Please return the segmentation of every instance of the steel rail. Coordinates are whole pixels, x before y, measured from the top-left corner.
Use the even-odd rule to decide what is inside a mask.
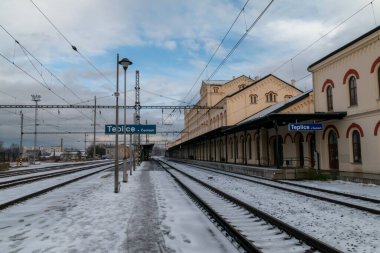
[[[173,166],[162,161],[161,162],[165,164],[169,167],[175,170],[198,183],[216,193],[220,195],[224,198],[241,207],[249,211],[255,215],[284,231],[288,234],[304,242],[308,245],[322,252],[331,253],[343,253],[334,247],[323,242],[297,229],[268,214],[228,194],[200,180],[182,171],[177,169]]]
[[[66,167],[67,168],[78,166],[86,165],[90,165],[94,163],[99,162],[97,161],[95,162],[88,162],[86,163],[84,162],[72,164],[62,165],[58,165],[49,167],[37,168],[33,169],[13,170],[8,171],[0,172],[0,178],[2,178],[14,176],[18,176],[36,173],[48,171],[52,171],[61,169]]]
[[[102,166],[108,165],[111,163],[106,163],[104,164],[90,165],[86,167],[76,168],[70,170],[62,171],[55,172],[41,175],[37,175],[28,177],[21,178],[5,181],[0,182],[0,189],[10,188],[11,187],[19,185],[25,184],[42,180],[60,176],[67,175],[86,170],[93,169],[97,167]]]
[[[326,197],[316,195],[284,187],[258,181],[238,176],[239,175],[234,175],[214,169],[201,166],[195,165],[188,163],[185,164],[202,169],[225,175],[247,181],[279,189],[301,195],[332,203],[337,204],[359,210],[367,212],[378,215],[380,215],[380,210],[367,207],[346,202]],[[374,203],[380,203],[380,201],[378,200],[361,196],[347,194],[347,193],[336,192],[328,190],[321,190],[317,188],[310,187],[312,191],[313,190],[333,194],[340,196],[349,197],[353,199],[357,199]],[[304,187],[299,185],[289,183],[260,177],[248,175],[244,176],[250,177],[257,178],[261,180],[271,181],[272,183],[289,184],[298,187],[307,189],[309,187]],[[231,174],[237,174],[236,172]]]
[[[263,253],[262,251],[254,245],[237,230],[232,226],[221,216],[206,203],[200,198],[189,188],[184,184],[175,176],[169,171],[159,162],[158,162],[173,178],[180,186],[192,200],[204,210],[218,225],[222,227],[222,231],[223,230],[247,252]]]
[[[113,165],[109,166],[109,167],[101,169],[98,171],[92,172],[88,174],[72,179],[44,189],[32,193],[4,203],[0,204],[0,210],[3,210],[11,206],[35,197],[43,194],[53,190],[55,189],[66,185],[77,181],[95,174],[106,170],[113,167]]]

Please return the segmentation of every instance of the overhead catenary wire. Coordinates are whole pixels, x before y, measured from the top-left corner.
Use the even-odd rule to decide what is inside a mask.
[[[214,76],[219,70],[226,62],[229,58],[234,52],[237,48],[242,42],[248,34],[261,18],[265,13],[274,1],[275,0],[271,0],[270,2],[259,15],[254,21],[251,25],[246,31],[232,48],[227,55],[218,66],[212,73],[208,78],[207,80],[209,80],[214,77]]]
[[[57,76],[51,71],[26,48],[9,32],[3,25],[0,25],[0,26],[15,42],[15,47],[18,45],[22,50],[24,54],[28,57],[28,59],[35,68],[37,69],[29,58],[28,54],[29,55],[37,62],[39,63],[42,68],[43,68],[53,77],[62,85],[68,90],[76,97],[81,101],[83,101],[83,99],[81,98]],[[12,62],[14,63],[14,59]],[[40,72],[39,74],[42,76]],[[15,57],[15,52],[14,55]]]
[[[0,53],[0,56],[10,63],[11,64],[17,68],[26,75],[28,76],[42,86],[48,90],[63,101],[68,104],[70,104],[66,99],[58,94],[45,84],[32,75],[17,64],[13,62],[7,57],[4,54]],[[90,119],[87,115],[80,111],[79,112],[87,118]]]
[[[236,22],[243,12],[245,8],[250,0],[247,0],[243,7],[242,7],[240,11],[231,25],[217,47],[214,51],[212,55],[196,79],[192,86],[188,92],[185,96],[184,100],[186,100],[187,96],[191,93],[192,90],[198,82],[201,77],[211,62],[229,34]]]
[[[73,50],[79,54],[81,58],[85,60],[92,68],[110,84],[113,89],[114,84],[91,62],[89,58],[79,51],[77,47],[65,36],[44,12],[32,1],[34,0],[30,0],[31,2],[35,7],[43,16],[53,27],[62,37],[70,46],[72,49]]]
[[[344,20],[340,22],[327,32],[307,46],[301,50],[288,60],[284,62],[275,68],[269,73],[275,73],[285,65],[292,61],[297,57],[312,47],[321,40],[327,36],[332,32],[341,26],[353,17],[359,13],[374,2],[377,0],[374,0],[366,4],[360,8],[348,17],[344,19]]]
[[[261,18],[265,13],[274,1],[275,0],[271,0],[269,3],[259,15],[253,22],[250,26],[235,44],[230,50],[229,52],[220,63],[212,73],[207,79],[208,80],[209,80],[215,76],[215,75],[220,69],[227,61],[230,57],[233,54],[240,44],[241,44],[248,34]],[[190,100],[190,104],[197,96],[197,94],[195,94],[193,98]],[[244,10],[244,9],[245,8],[241,9]]]
[[[294,59],[309,49],[325,37],[345,23],[352,18],[362,11],[371,4],[373,15],[374,15],[375,25],[377,25],[374,11],[373,7],[373,3],[377,0],[373,0],[360,8],[348,17],[344,19],[344,20],[340,22],[331,29],[309,45],[304,48],[297,53],[297,54],[293,56],[288,60],[277,67],[272,71],[269,73],[274,73],[285,65],[290,62],[292,65],[292,73],[294,79],[294,75],[295,76],[293,63]],[[312,75],[309,73],[297,79],[296,82],[303,80],[308,77]],[[284,88],[279,88],[281,89],[274,91],[277,92]],[[265,99],[263,98],[262,98],[258,100]]]

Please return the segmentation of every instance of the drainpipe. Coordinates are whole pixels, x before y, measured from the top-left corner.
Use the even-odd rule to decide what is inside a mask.
[[[278,128],[277,121],[273,120],[273,122],[275,130],[276,146],[276,165],[277,169],[280,169],[281,165],[280,167],[279,154],[279,143]]]

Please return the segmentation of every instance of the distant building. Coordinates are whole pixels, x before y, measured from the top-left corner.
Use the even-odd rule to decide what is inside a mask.
[[[82,152],[78,149],[65,149],[63,153],[61,154],[60,158],[65,161],[72,160],[81,160],[82,158]]]
[[[124,155],[124,149],[126,153],[126,156],[127,160],[130,156],[130,151],[129,146],[125,146],[124,144],[119,144],[118,153],[119,151],[118,155],[119,159],[123,159]],[[106,147],[106,153],[105,158],[114,159],[115,159],[115,147]]]

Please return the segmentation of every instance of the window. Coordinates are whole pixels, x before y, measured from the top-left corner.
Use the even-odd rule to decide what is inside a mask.
[[[253,104],[257,104],[257,97],[259,97],[255,94],[251,95],[250,96],[250,103]]]
[[[332,86],[328,86],[327,89],[327,93],[326,91],[327,97],[327,110],[329,111],[333,111],[333,101],[332,90]]]
[[[284,100],[288,100],[293,97],[292,96],[292,95],[285,95],[284,98]]]
[[[219,88],[217,87],[213,87],[213,91],[214,93],[218,93]]]
[[[271,91],[272,92],[267,93],[266,96],[266,101],[269,102],[276,102],[276,98],[277,94]]]
[[[356,78],[352,76],[349,80],[349,89],[350,101],[350,105],[357,105],[357,87]]]
[[[352,133],[352,137],[353,153],[353,159],[354,163],[360,163],[362,162],[361,155],[360,135],[357,129],[356,131],[355,129]]]

